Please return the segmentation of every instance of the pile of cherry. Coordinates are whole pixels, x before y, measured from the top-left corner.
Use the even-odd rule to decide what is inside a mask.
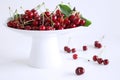
[[[103,65],[108,65],[109,64],[109,60],[107,59],[101,59],[103,58],[96,56],[98,55],[93,55],[92,60],[94,61],[92,62],[97,62],[98,64],[102,64],[103,62]],[[74,53],[73,56],[71,57],[75,60],[79,59],[78,58],[78,54],[75,53],[76,51],[76,49],[74,48],[70,49],[68,46],[64,46],[64,51],[68,53]],[[77,67],[75,71],[76,74],[79,75],[83,74],[85,71],[86,70],[82,67]],[[95,41],[94,43],[94,47],[98,49],[102,48],[102,44],[98,41]],[[83,51],[87,51],[88,48],[85,44],[82,48]],[[89,59],[88,61],[90,61]]]
[[[70,14],[72,15],[66,16],[65,16],[59,8],[52,12],[48,10],[47,10],[44,12],[38,13],[38,11],[37,10],[33,8],[34,9],[29,10],[25,10],[23,14],[18,14],[17,12],[16,16],[15,14],[12,20],[11,18],[11,20],[7,22],[7,26],[10,27],[19,29],[28,30],[60,30],[64,29],[73,28],[80,26],[84,26],[86,22],[86,20],[82,18],[81,17],[79,13],[80,12],[75,11],[77,12],[72,11],[75,12]]]

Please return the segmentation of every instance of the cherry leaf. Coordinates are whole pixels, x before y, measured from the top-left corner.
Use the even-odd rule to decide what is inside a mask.
[[[60,9],[63,14],[68,17],[70,14],[71,16],[72,10],[68,5],[60,4],[59,5]]]

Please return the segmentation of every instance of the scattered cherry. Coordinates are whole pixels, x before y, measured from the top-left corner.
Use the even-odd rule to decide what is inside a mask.
[[[95,41],[94,44],[95,47],[98,48],[102,48],[102,44],[98,41]]]
[[[71,51],[71,50],[68,46],[64,46],[64,51],[67,51],[65,52],[70,53]]]
[[[73,54],[73,58],[74,60],[78,59],[78,55],[77,54]]]
[[[98,64],[102,64],[103,63],[103,59],[102,58],[98,58],[97,60]]]
[[[75,71],[76,75],[81,75],[85,73],[85,69],[82,67],[77,67]]]
[[[93,56],[93,61],[97,61],[98,60],[98,56],[96,55]]]
[[[104,59],[103,62],[104,65],[108,65],[109,64],[109,60],[108,59]]]
[[[87,50],[87,46],[83,46],[83,51],[86,51]]]
[[[64,51],[67,51],[68,47],[69,46],[64,46]]]
[[[76,51],[75,47],[74,49],[73,47],[71,51],[73,52],[71,53],[73,53],[77,52]]]

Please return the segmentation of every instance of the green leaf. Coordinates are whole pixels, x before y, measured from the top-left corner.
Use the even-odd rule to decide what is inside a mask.
[[[84,26],[88,27],[89,26],[91,25],[91,21],[87,19],[82,16],[81,18],[85,20],[86,21]]]
[[[67,16],[71,15],[72,11],[70,7],[68,5],[60,4],[59,5],[60,9],[62,13],[66,16]]]

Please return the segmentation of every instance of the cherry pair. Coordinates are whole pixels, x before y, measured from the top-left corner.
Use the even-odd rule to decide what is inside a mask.
[[[77,52],[76,51],[76,49],[74,48],[70,49],[67,45],[66,47],[65,45],[64,50],[65,51],[68,53],[72,52],[73,53]]]

